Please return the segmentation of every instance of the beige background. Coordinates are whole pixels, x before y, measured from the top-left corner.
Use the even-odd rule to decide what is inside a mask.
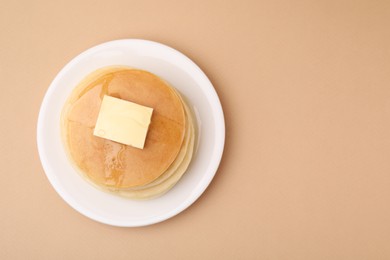
[[[0,74],[1,78],[0,113],[0,156],[2,186],[0,190],[0,259],[344,259],[390,259],[390,1],[290,1],[286,0],[264,1],[48,1],[0,1]],[[209,76],[219,95],[225,112],[227,133],[226,148],[220,168],[210,187],[196,203],[178,216],[159,224],[141,228],[116,228],[92,221],[73,210],[58,196],[44,175],[36,150],[36,123],[40,104],[49,84],[61,68],[77,54],[99,43],[120,38],[142,38],[161,42],[177,49],[192,58]]]

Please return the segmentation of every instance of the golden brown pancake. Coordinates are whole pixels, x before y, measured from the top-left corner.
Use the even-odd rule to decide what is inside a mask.
[[[63,135],[70,156],[80,170],[85,174],[96,184],[100,186],[124,189],[146,185],[154,181],[166,171],[176,159],[182,146],[187,126],[185,111],[179,95],[166,83],[156,76],[146,71],[121,67],[110,67],[98,71],[90,75],[77,86],[71,95],[63,111],[62,122]],[[150,107],[154,109],[146,140],[144,149],[139,149],[95,136],[93,132],[103,95],[108,95]]]
[[[126,189],[108,188],[104,186],[99,186],[92,182],[95,186],[103,191],[110,192],[117,195],[128,198],[133,199],[141,200],[154,198],[164,194],[169,190],[176,184],[186,171],[191,161],[193,155],[195,143],[195,122],[193,119],[193,115],[188,107],[183,100],[183,105],[184,105],[186,114],[187,124],[184,142],[176,159],[167,170],[167,171],[155,180],[147,185],[130,188]],[[86,180],[90,182],[89,178]]]

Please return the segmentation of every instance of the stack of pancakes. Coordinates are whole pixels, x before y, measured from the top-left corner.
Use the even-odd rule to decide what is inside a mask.
[[[193,154],[195,140],[195,132],[193,116],[188,107],[178,92],[164,81],[150,72],[124,67],[107,67],[96,71],[85,78],[73,91],[64,107],[61,122],[62,136],[69,156],[83,176],[92,183],[101,188],[119,195],[135,199],[146,199],[158,196],[166,192],[174,186],[187,169]],[[93,134],[101,103],[104,95],[108,95],[149,107],[154,109],[146,139],[144,149],[140,149],[95,136]]]

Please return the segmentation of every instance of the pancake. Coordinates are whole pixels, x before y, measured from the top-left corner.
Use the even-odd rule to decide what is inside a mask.
[[[187,156],[189,150],[193,150],[194,146],[192,139],[194,139],[195,132],[194,128],[194,124],[193,115],[189,108],[180,95],[176,90],[177,94],[180,98],[183,104],[185,112],[186,118],[186,130],[182,146],[177,156],[177,157],[167,170],[164,173],[151,183],[142,186],[132,187],[125,190],[139,190],[149,188],[157,185],[166,180],[176,173],[183,163],[183,162]]]
[[[193,155],[195,143],[195,129],[193,117],[191,112],[187,105],[183,102],[186,114],[187,122],[188,122],[185,136],[185,140],[182,146],[178,156],[174,162],[163,175],[151,183],[140,187],[125,189],[121,189],[111,188],[107,189],[106,187],[98,186],[101,190],[132,199],[142,200],[151,199],[160,196],[164,194],[172,188],[180,179],[186,171],[190,164]]]
[[[186,133],[188,128],[185,109],[179,95],[165,82],[153,74],[146,71],[121,67],[111,67],[98,70],[90,75],[78,85],[72,93],[64,108],[62,118],[62,133],[69,156],[80,171],[84,174],[96,185],[117,190],[142,187],[153,182],[166,172],[178,157],[179,153],[182,149]],[[144,149],[139,149],[95,136],[93,131],[104,94],[143,105],[154,109],[146,140]]]
[[[192,129],[190,134],[189,149],[186,150],[186,154],[181,163],[171,176],[163,181],[157,185],[138,190],[118,190],[117,193],[122,196],[133,199],[149,199],[157,197],[162,195],[168,191],[176,184],[186,171],[191,161],[193,154],[193,150],[195,138],[194,133],[194,128],[191,127]]]

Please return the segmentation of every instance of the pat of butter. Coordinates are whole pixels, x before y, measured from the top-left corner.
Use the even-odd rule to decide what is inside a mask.
[[[152,115],[153,109],[148,107],[131,102],[105,95],[103,99],[98,117],[93,134],[96,136],[142,149],[144,148],[145,141]]]

